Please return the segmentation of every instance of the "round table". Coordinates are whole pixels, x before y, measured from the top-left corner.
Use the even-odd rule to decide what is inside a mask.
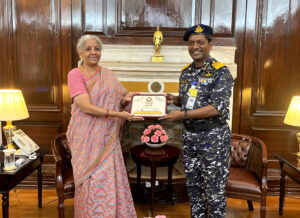
[[[173,166],[176,162],[178,158],[180,153],[179,149],[175,147],[170,145],[166,145],[160,148],[151,148],[144,144],[143,144],[132,147],[130,151],[132,158],[132,160],[136,163],[137,167],[137,187],[141,186],[140,185],[141,179],[141,165],[151,167],[151,197],[150,206],[151,216],[153,216],[154,204],[155,185],[156,177],[156,167],[163,167],[168,166],[168,189],[169,197],[171,201],[172,205],[174,205],[173,193],[172,184],[172,174]]]

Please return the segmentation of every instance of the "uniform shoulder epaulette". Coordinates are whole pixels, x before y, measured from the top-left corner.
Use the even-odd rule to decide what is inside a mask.
[[[215,62],[211,65],[216,69],[218,69],[226,65],[220,62]]]
[[[188,64],[182,68],[181,71],[182,71],[189,67],[191,64]]]

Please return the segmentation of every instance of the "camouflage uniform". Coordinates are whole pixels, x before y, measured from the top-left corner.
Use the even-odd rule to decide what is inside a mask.
[[[193,63],[184,68],[180,77],[180,87],[179,93],[182,104],[182,110],[185,110],[185,106],[188,98],[188,91],[193,81],[197,81],[197,96],[193,109],[201,108],[207,105],[213,105],[218,111],[222,115],[203,119],[183,120],[186,128],[183,132],[183,148],[184,166],[186,175],[188,191],[190,200],[192,217],[207,217],[208,212],[210,217],[226,217],[226,201],[225,186],[228,180],[230,159],[230,130],[226,121],[229,117],[229,101],[233,84],[233,79],[229,71],[226,66],[209,56],[200,68],[196,68]],[[216,126],[208,126],[208,124],[220,123]]]

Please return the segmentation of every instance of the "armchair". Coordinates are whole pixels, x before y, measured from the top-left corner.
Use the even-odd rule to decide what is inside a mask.
[[[52,141],[51,146],[53,154],[55,159],[56,165],[56,190],[58,198],[58,209],[59,217],[62,218],[64,217],[64,201],[65,199],[74,198],[75,184],[74,185],[73,171],[71,163],[71,153],[68,147],[68,144],[65,133],[61,133],[53,138]]]
[[[252,201],[260,202],[260,217],[263,218],[266,216],[266,205],[267,183],[267,150],[264,142],[257,138],[251,136],[239,134],[232,134],[231,139],[231,161],[229,177],[228,182],[226,188],[227,193],[227,197],[232,198],[247,200],[249,210],[253,210],[253,206]]]

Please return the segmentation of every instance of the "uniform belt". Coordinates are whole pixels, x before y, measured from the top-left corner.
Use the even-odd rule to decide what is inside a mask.
[[[201,124],[189,123],[185,123],[184,126],[185,124],[185,129],[189,131],[194,132],[204,131],[212,129],[216,127],[220,127],[224,125],[225,124],[223,124],[219,121],[213,121],[215,122]]]

